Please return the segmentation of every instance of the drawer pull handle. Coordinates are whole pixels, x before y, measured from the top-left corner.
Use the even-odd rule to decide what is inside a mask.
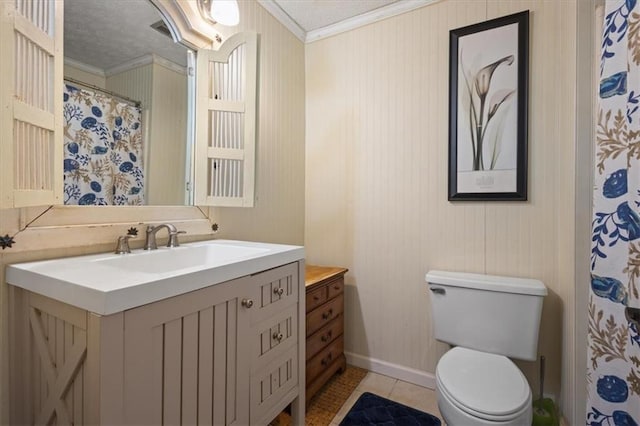
[[[329,309],[328,311],[323,313],[322,316],[322,318],[326,320],[327,319],[332,316],[333,312],[333,309]]]
[[[281,297],[284,292],[284,288],[280,287],[273,289],[273,293]]]
[[[321,364],[324,366],[328,365],[331,361],[332,359],[332,355],[330,352],[325,358],[321,360]]]
[[[334,286],[334,290],[340,290],[340,286],[339,285],[335,285],[337,286]]]
[[[275,332],[274,332],[272,337],[274,338],[272,339],[279,341],[277,342],[281,342],[284,336],[283,337],[283,333]]]
[[[243,299],[241,302],[242,306],[247,307],[245,308],[250,308],[252,307],[254,303],[252,299]]]
[[[332,331],[331,330],[326,333],[326,334],[321,336],[321,340],[322,342],[326,342],[331,339],[332,333]]]
[[[320,297],[318,296],[314,296],[314,301],[316,301],[320,300]]]

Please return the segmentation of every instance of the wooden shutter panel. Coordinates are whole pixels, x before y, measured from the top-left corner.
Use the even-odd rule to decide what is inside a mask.
[[[252,207],[254,200],[256,93],[257,43],[257,33],[244,32],[233,35],[216,51],[202,49],[197,52],[196,97],[195,197],[195,205]]]
[[[62,199],[63,101],[62,97],[63,67],[63,2],[52,0],[16,0],[12,1],[0,1],[0,59],[0,99],[2,111],[0,123],[0,208],[7,208],[56,204]]]

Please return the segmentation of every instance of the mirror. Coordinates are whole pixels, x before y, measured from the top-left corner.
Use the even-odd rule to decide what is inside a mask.
[[[193,126],[193,85],[187,72],[195,54],[173,40],[157,9],[147,0],[64,0],[64,75],[65,79],[64,102],[64,204],[98,205],[190,205]]]

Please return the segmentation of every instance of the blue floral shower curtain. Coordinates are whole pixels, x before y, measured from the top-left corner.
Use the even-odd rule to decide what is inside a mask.
[[[64,101],[64,203],[83,205],[144,205],[144,187],[142,129],[140,109],[101,93],[81,89],[65,83]]]
[[[600,80],[596,129],[596,162],[591,263],[591,287],[588,311],[588,384],[587,425],[640,425],[640,329],[637,309],[640,305],[640,5],[637,0],[606,0],[600,58]]]

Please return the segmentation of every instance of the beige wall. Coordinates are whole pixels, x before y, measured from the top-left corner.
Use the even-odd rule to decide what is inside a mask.
[[[266,241],[278,243],[303,244],[304,224],[304,181],[305,125],[304,84],[305,80],[304,45],[290,32],[254,1],[240,1],[241,18],[238,30],[256,30],[259,34],[258,72],[259,80],[257,101],[258,107],[257,126],[255,207],[251,208],[213,208],[211,215],[220,225],[219,236],[245,240]]]
[[[8,424],[8,409],[10,402],[8,391],[8,312],[7,295],[8,287],[4,281],[4,266],[10,263],[112,250],[118,235],[125,233],[131,225],[143,230],[146,224],[169,220],[189,233],[180,240],[211,238],[210,222],[218,222],[222,230],[217,236],[302,244],[304,228],[304,45],[255,2],[240,2],[242,25],[233,31],[253,30],[260,34],[259,111],[257,188],[258,200],[254,209],[203,209],[204,215],[198,208],[140,207],[65,207],[52,209],[40,216],[46,209],[0,210],[0,235],[15,235],[16,244],[10,249],[0,250],[0,424]],[[133,247],[141,247],[142,237],[132,242]]]
[[[149,174],[147,179],[149,204],[158,205],[183,205],[185,200],[185,179],[187,127],[187,75],[169,69],[159,64],[153,64],[153,102],[151,108],[151,117],[152,129],[149,136],[148,146],[150,150],[148,157],[147,169]]]
[[[539,351],[547,360],[546,391],[561,397],[562,329],[573,318],[574,278],[574,187],[576,40],[576,1],[503,1],[449,0],[306,45],[306,216],[305,241],[308,263],[348,266],[346,298],[346,351],[406,368],[432,373],[446,346],[432,338],[430,300],[423,275],[430,269],[442,269],[539,278],[550,290],[544,304]],[[447,202],[447,187],[449,30],[526,9],[530,9],[529,144],[529,202]],[[537,389],[537,363],[520,362],[533,388]]]
[[[64,77],[73,79],[92,85],[102,88],[106,88],[106,77],[87,72],[68,64],[64,64]]]

